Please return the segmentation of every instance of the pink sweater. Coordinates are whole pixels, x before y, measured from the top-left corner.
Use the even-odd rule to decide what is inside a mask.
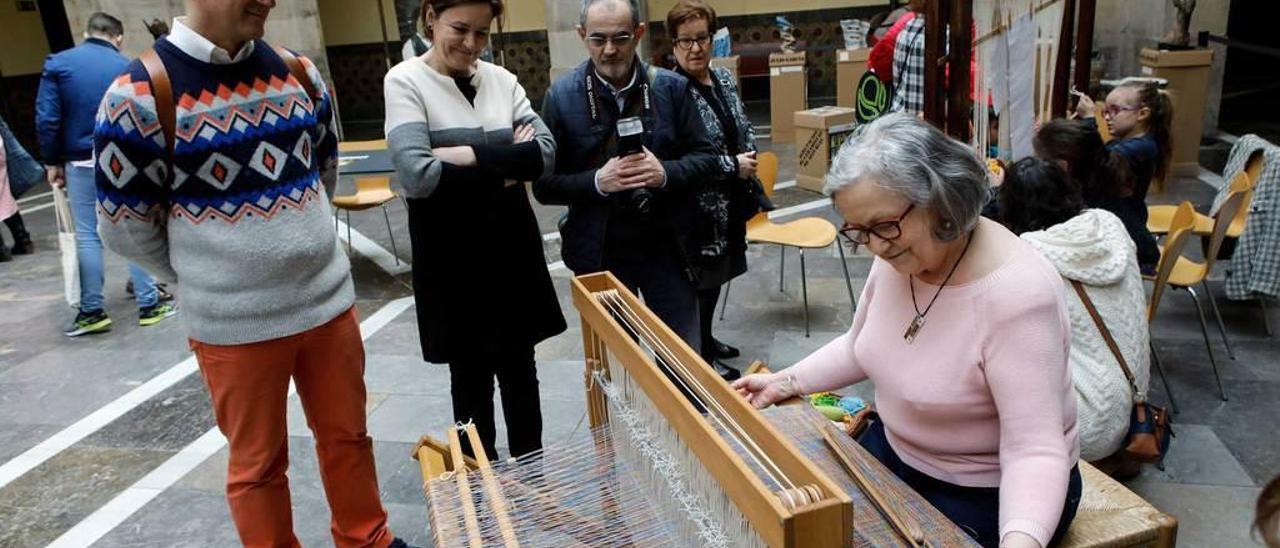
[[[902,337],[914,314],[907,278],[879,259],[874,262],[851,329],[788,370],[805,393],[838,388],[870,379],[876,387],[875,403],[885,424],[888,441],[904,463],[939,480],[961,486],[1000,487],[1000,536],[1012,531],[1027,533],[1046,547],[1063,509],[1070,469],[1078,460],[1076,405],[1068,363],[1070,328],[1060,275],[1031,247],[1020,240],[1011,258],[991,274],[967,284],[945,287],[912,345]],[[938,287],[915,281],[916,294],[922,311]]]

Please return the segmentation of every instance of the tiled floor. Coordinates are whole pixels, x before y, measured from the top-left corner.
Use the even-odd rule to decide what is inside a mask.
[[[70,531],[84,531],[88,523],[109,524],[91,536],[102,546],[232,546],[238,543],[222,493],[226,462],[226,448],[196,458],[173,484],[153,488],[147,475],[195,453],[183,452],[214,425],[208,399],[198,375],[181,373],[188,354],[180,320],[140,329],[123,290],[124,265],[114,256],[108,260],[108,308],[118,326],[110,334],[66,340],[59,331],[72,314],[63,301],[51,210],[47,208],[26,215],[40,252],[0,266],[0,467],[0,547],[42,546]],[[1165,471],[1149,469],[1129,487],[1181,520],[1180,546],[1255,546],[1246,529],[1259,486],[1280,471],[1280,404],[1280,345],[1264,333],[1258,304],[1228,302],[1214,283],[1238,357],[1230,361],[1212,324],[1210,335],[1230,401],[1219,400],[1192,304],[1186,294],[1169,294],[1155,325],[1155,340],[1180,407],[1173,449]],[[412,306],[367,338],[368,429],[374,438],[381,486],[394,531],[416,545],[430,545],[419,473],[408,453],[420,434],[441,435],[452,422],[446,368],[422,362]],[[798,256],[787,254],[784,291],[779,291],[779,249],[755,245],[750,251],[750,272],[732,284],[725,316],[715,324],[719,338],[741,347],[744,356],[730,362],[741,368],[756,358],[784,368],[848,328],[852,313],[835,249],[807,254],[811,335],[805,337]],[[559,269],[552,272],[571,329],[537,348],[547,446],[583,432],[582,343],[568,289],[569,272]],[[330,546],[327,508],[316,469],[314,447],[295,397],[288,408],[295,530],[305,546]],[[412,293],[407,275],[391,276],[357,253],[352,258],[362,319]],[[1187,178],[1153,201],[1189,198],[1204,208],[1214,193],[1206,184]],[[353,215],[353,228],[389,250],[391,244],[379,213]],[[102,520],[102,507],[120,508],[119,494],[154,496],[118,523]],[[775,198],[781,208],[811,203],[823,197],[797,188],[784,188]],[[400,253],[409,260],[403,203],[389,204]],[[847,259],[855,293],[860,290],[871,260],[865,255]],[[136,402],[119,399],[167,373],[173,381]],[[47,459],[27,452],[49,446],[58,433],[82,434]],[[543,231],[553,232],[563,207],[534,206]],[[778,145],[784,182],[793,171],[792,148]],[[551,237],[546,243],[547,263],[559,261],[559,241]],[[821,204],[801,214],[837,219],[829,206]],[[104,408],[120,410],[118,418],[91,425]],[[17,477],[5,477],[23,462],[35,463]],[[846,392],[870,397],[872,386],[857,386]],[[1168,401],[1160,383],[1152,382],[1155,399]],[[505,433],[499,428],[500,453],[505,451]],[[341,193],[350,190],[351,180],[343,180]]]

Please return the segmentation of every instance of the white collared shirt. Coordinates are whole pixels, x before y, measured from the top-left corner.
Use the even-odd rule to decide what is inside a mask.
[[[617,104],[619,111],[625,110],[625,98],[628,91],[636,84],[639,70],[638,66],[633,65],[632,77],[629,83],[625,86],[619,89],[615,89],[603,75],[596,71],[596,75],[600,81],[604,83],[611,91]]]
[[[246,59],[252,54],[255,48],[255,42],[251,40],[247,41],[234,56],[189,27],[185,22],[187,17],[175,17],[167,38],[169,42],[188,55],[200,61],[215,64],[230,64],[237,63]]]

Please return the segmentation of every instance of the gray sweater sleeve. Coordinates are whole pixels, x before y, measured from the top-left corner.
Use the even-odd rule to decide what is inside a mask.
[[[410,81],[392,72],[384,80],[384,97],[386,105],[386,136],[389,150],[398,180],[404,188],[407,196],[411,198],[429,198],[439,185],[443,168],[440,160],[433,155],[427,109]]]

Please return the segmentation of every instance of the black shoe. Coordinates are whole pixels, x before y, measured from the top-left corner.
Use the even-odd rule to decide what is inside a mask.
[[[400,538],[396,537],[391,543],[388,548],[419,548],[408,544]]]
[[[714,353],[716,358],[725,359],[735,358],[740,356],[740,351],[736,348],[728,345],[712,337]]]
[[[9,248],[0,238],[0,263],[7,262],[12,260],[12,256]]]
[[[24,231],[15,235],[15,243],[11,250],[12,255],[28,255],[34,252],[33,244],[29,234]]]
[[[717,360],[712,362],[712,368],[719,376],[727,382],[732,382],[741,377],[741,373],[736,369],[728,366]]]

